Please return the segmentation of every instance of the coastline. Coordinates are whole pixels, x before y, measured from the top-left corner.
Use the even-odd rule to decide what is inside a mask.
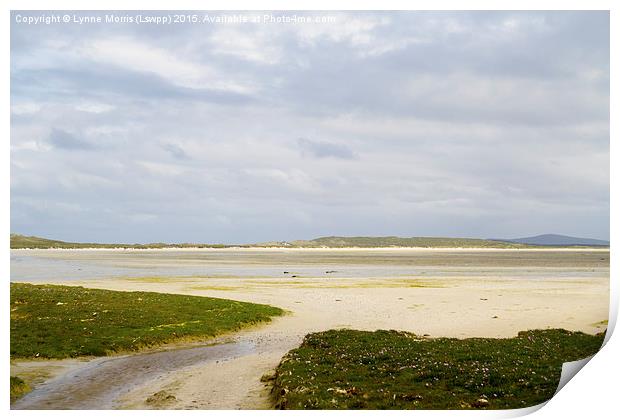
[[[566,251],[577,252],[575,251],[610,252],[610,247],[580,246],[553,247],[537,246],[519,248],[483,247],[257,247],[231,246],[229,247],[166,247],[156,248],[120,247],[116,248],[102,247],[66,248],[11,248],[10,252],[19,251],[108,251],[114,252],[131,251],[189,251],[193,252],[202,251],[208,252],[245,251],[307,251],[311,252],[324,251],[345,251],[349,252],[360,251],[366,252],[379,251],[408,251],[406,250],[437,252],[446,251],[473,251],[477,252],[494,251],[505,251],[509,252],[516,251],[551,251],[555,252]]]

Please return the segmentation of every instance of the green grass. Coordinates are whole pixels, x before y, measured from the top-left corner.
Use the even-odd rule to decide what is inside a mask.
[[[274,403],[277,408],[288,409],[468,409],[473,408],[506,409],[532,406],[550,399],[557,388],[563,362],[581,359],[596,353],[602,344],[604,334],[591,335],[554,329],[520,332],[516,338],[502,339],[480,338],[464,339],[442,338],[428,339],[409,333],[390,331],[369,332],[350,330],[333,330],[307,335],[300,347],[289,352],[277,368],[273,386]]]
[[[12,402],[27,393],[32,389],[20,378],[15,376],[10,376],[10,401]]]
[[[132,351],[151,346],[178,341],[210,337],[256,323],[268,321],[273,317],[284,314],[281,309],[265,305],[204,297],[146,292],[125,292],[64,286],[11,283],[11,297],[10,344],[12,358],[61,358],[83,356],[99,356],[122,351]]]

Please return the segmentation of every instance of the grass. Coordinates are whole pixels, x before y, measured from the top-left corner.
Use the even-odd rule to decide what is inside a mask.
[[[12,402],[19,398],[30,391],[31,389],[21,378],[14,376],[10,376],[10,401]]]
[[[35,249],[49,249],[53,248],[66,249],[95,248],[120,248],[143,249],[178,248],[224,248],[233,246],[235,245],[213,244],[206,244],[184,243],[176,244],[160,243],[138,244],[125,244],[119,243],[115,244],[99,243],[88,243],[68,242],[31,236],[27,236],[16,234],[10,234],[10,249],[22,249],[26,248]]]
[[[463,339],[444,338],[428,339],[409,333],[393,331],[368,332],[351,330],[333,330],[307,335],[300,347],[289,352],[277,368],[272,390],[277,408],[288,409],[469,409],[473,408],[504,409],[528,407],[544,402],[553,396],[559,381],[562,363],[584,358],[597,352],[602,344],[604,334],[591,335],[554,329],[520,332],[517,337],[506,339],[479,338]]]
[[[123,351],[131,351],[172,342],[210,337],[261,322],[269,321],[272,317],[282,315],[284,311],[272,306],[205,297],[145,292],[124,292],[78,287],[11,283],[11,297],[10,344],[12,358],[61,358],[83,356],[100,356]]]

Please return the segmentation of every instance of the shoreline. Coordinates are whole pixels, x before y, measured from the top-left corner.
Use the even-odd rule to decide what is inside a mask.
[[[243,251],[307,251],[311,252],[324,251],[363,251],[367,252],[372,251],[405,251],[409,250],[420,251],[474,251],[478,252],[491,251],[552,251],[556,252],[567,251],[579,252],[583,251],[596,252],[610,252],[610,247],[583,246],[549,247],[544,246],[538,247],[509,248],[489,247],[253,247],[231,246],[229,247],[170,247],[152,248],[118,247],[113,248],[99,247],[71,248],[11,248],[10,251],[95,251],[109,251],[113,252],[130,251],[189,251],[193,252],[200,251],[210,252]]]

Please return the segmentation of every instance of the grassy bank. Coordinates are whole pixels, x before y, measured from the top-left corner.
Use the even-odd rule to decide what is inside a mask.
[[[20,378],[15,376],[10,376],[10,399],[11,403],[22,396],[27,393],[31,390],[29,386]]]
[[[474,338],[461,340],[449,338],[428,339],[408,333],[393,331],[368,332],[349,330],[332,330],[306,336],[301,346],[286,355],[276,370],[273,392],[277,409],[465,409],[476,408],[499,409],[528,407],[544,402],[552,397],[558,384],[563,362],[577,360],[594,354],[602,344],[604,334],[594,336],[562,330],[537,330],[522,332],[515,338],[505,339]]]
[[[89,355],[98,356],[121,351],[128,351],[176,341],[213,336],[259,322],[269,321],[272,317],[284,314],[281,309],[269,306],[214,298],[145,292],[123,292],[76,287],[11,283],[10,349],[12,358],[28,358],[32,357],[61,358]]]

